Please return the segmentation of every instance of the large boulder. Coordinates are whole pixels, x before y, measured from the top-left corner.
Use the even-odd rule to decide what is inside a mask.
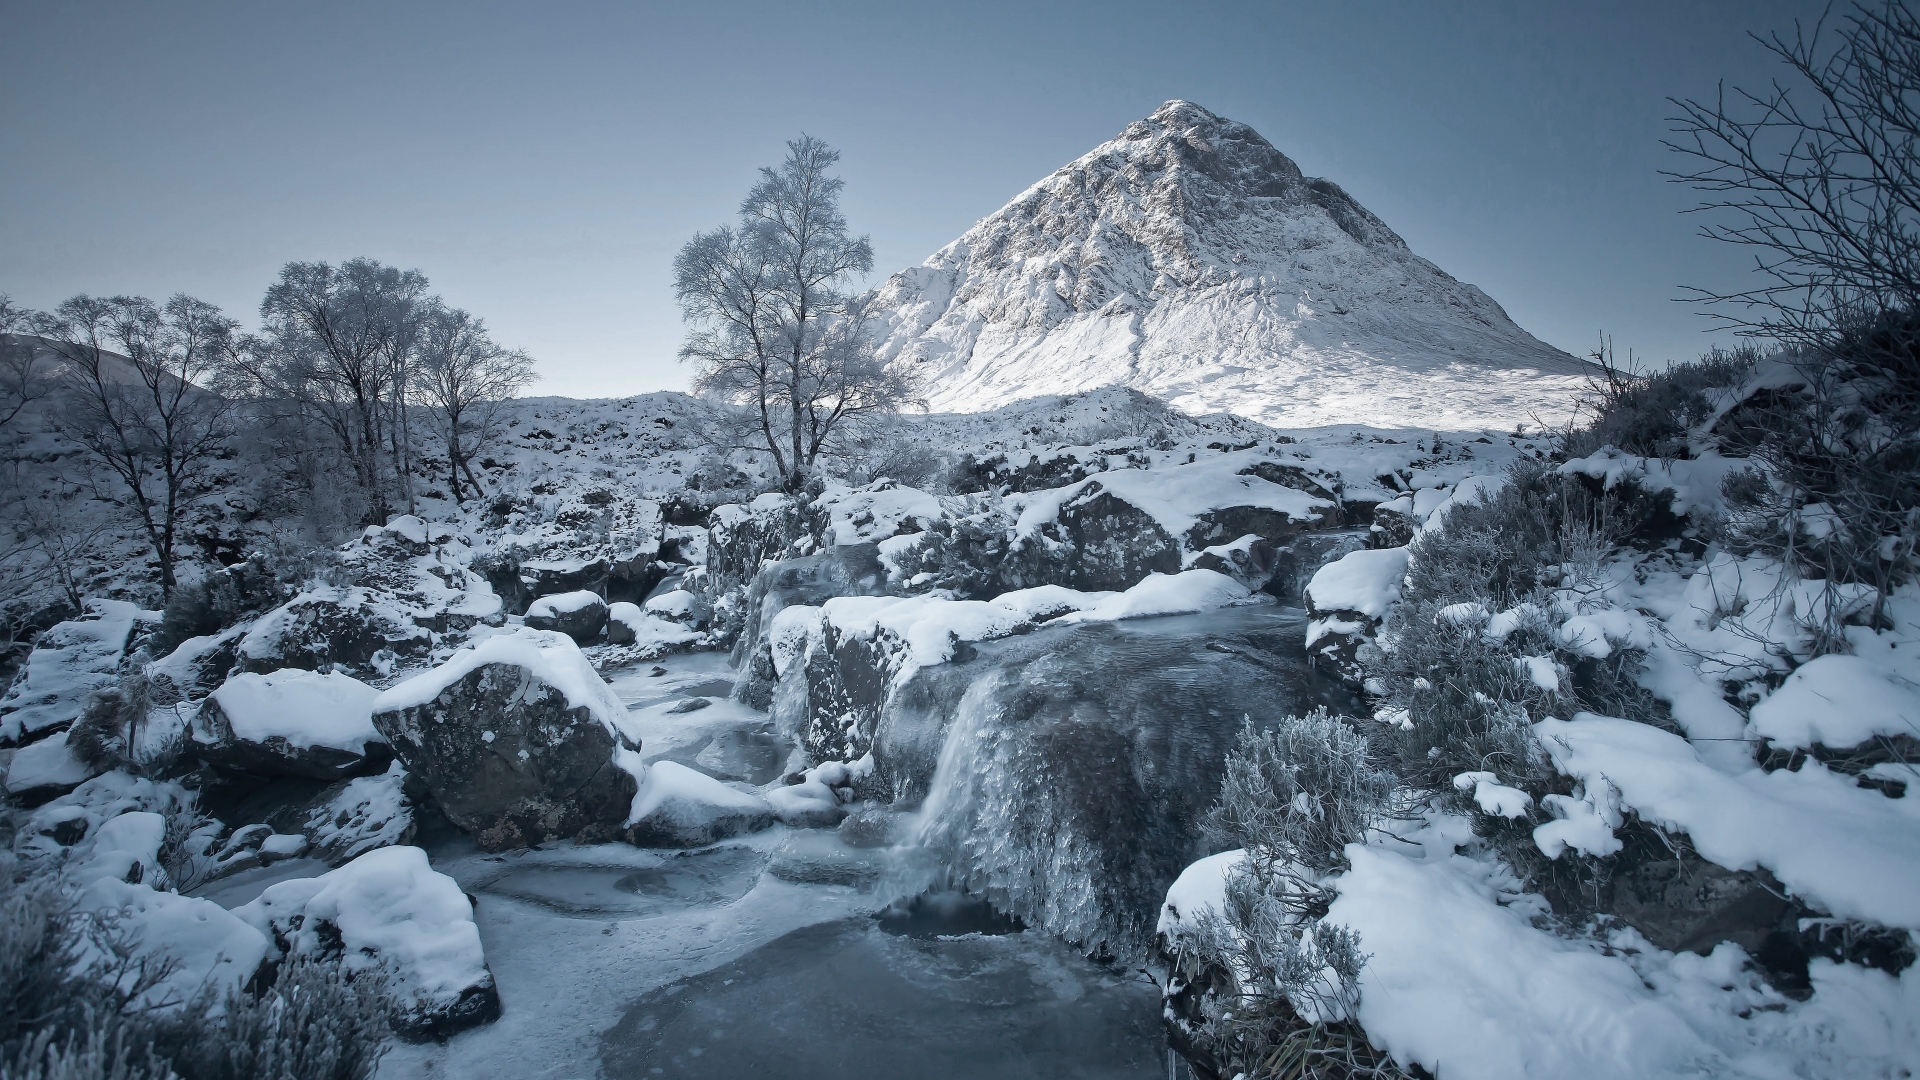
[[[269,939],[277,956],[301,955],[341,963],[348,971],[378,971],[387,977],[393,1027],[402,1037],[418,1041],[444,1037],[499,1018],[501,1005],[466,894],[453,879],[431,869],[425,852],[415,847],[388,847],[370,852],[321,876],[279,882],[233,913]]]
[[[421,780],[453,823],[467,831],[488,851],[524,847],[554,839],[611,840],[625,824],[638,784],[635,777],[614,763],[615,749],[638,750],[639,738],[625,708],[572,640],[563,634],[524,627],[484,639],[438,667],[387,690],[374,702],[371,720],[409,772]]]
[[[302,593],[259,619],[241,640],[237,648],[238,663],[246,672],[265,673],[287,668],[322,670],[343,667],[359,670],[378,670],[390,658],[426,656],[432,642],[429,631],[415,623],[407,614],[366,587],[322,587]]]
[[[388,749],[371,721],[371,708],[379,691],[346,675],[316,672],[293,668],[267,674],[241,673],[227,680],[203,701],[191,728],[196,753],[214,767],[259,776],[299,776],[331,781],[381,769],[391,757]]]
[[[417,828],[411,800],[406,790],[408,777],[403,766],[396,760],[380,775],[356,777],[330,786],[310,800],[268,820],[277,828],[287,828],[303,834],[311,847],[307,854],[338,867],[374,849],[412,843]]]
[[[582,645],[597,641],[607,624],[608,604],[595,591],[579,590],[540,597],[528,607],[525,618],[527,626],[540,630],[561,632]]]

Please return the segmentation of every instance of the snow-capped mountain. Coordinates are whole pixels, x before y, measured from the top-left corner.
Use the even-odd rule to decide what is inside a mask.
[[[873,300],[884,358],[916,366],[934,410],[975,411],[1027,397],[1122,384],[1160,395],[1189,412],[1225,410],[1280,426],[1350,423],[1453,429],[1509,426],[1528,419],[1563,420],[1588,365],[1529,336],[1490,297],[1414,254],[1398,235],[1329,180],[1310,178],[1252,129],[1177,99],[1030,188],[917,267],[895,274]]]

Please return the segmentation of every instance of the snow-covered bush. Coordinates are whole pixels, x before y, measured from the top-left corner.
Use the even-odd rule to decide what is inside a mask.
[[[1743,345],[1731,350],[1715,348],[1693,363],[1675,364],[1662,370],[1643,373],[1627,371],[1613,365],[1610,352],[1603,358],[1603,377],[1593,380],[1595,396],[1593,420],[1589,425],[1569,433],[1565,450],[1570,456],[1584,456],[1609,445],[1629,453],[1651,457],[1690,457],[1689,436],[1697,426],[1713,419],[1727,392],[1749,378],[1761,356],[1752,345]]]
[[[256,1078],[368,1080],[390,1040],[384,987],[377,975],[349,974],[341,966],[290,959],[268,975],[263,987],[216,993],[210,986],[189,1000],[150,1000],[178,970],[177,961],[163,952],[146,951],[114,916],[78,907],[75,894],[50,873],[33,873],[10,858],[0,858],[0,1076],[12,1080],[249,1080]]]
[[[1400,1076],[1391,1059],[1373,1050],[1353,1021],[1359,998],[1358,977],[1366,961],[1357,933],[1323,920],[1335,893],[1324,883],[1345,867],[1345,845],[1365,842],[1371,827],[1388,812],[1394,786],[1392,775],[1370,763],[1368,740],[1323,709],[1304,717],[1288,717],[1267,733],[1247,725],[1229,759],[1220,797],[1207,825],[1215,844],[1238,849],[1216,903],[1186,913],[1169,935],[1178,980],[1197,1009],[1182,1027],[1191,1051],[1216,1063],[1222,1075],[1310,1077]]]

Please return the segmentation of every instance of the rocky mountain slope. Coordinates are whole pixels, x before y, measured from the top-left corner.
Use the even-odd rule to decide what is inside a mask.
[[[1414,254],[1400,237],[1331,181],[1312,178],[1250,128],[1178,99],[1028,189],[919,266],[895,274],[874,296],[885,358],[915,366],[937,411],[974,411],[1024,398],[1118,384],[1156,393],[1189,412],[1230,411],[1278,426],[1351,423],[1461,430],[1564,417],[1587,366],[1519,329],[1493,299]]]

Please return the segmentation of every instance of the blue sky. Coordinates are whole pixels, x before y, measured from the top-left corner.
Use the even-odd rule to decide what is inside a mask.
[[[848,218],[874,239],[877,280],[925,257],[1036,180],[1177,96],[1257,128],[1309,174],[1334,179],[1443,269],[1488,291],[1525,328],[1568,351],[1587,352],[1601,329],[1652,363],[1697,354],[1714,340],[1678,296],[1680,285],[1737,285],[1752,259],[1694,236],[1693,193],[1661,180],[1667,96],[1711,96],[1718,81],[1758,87],[1778,69],[1746,35],[1819,16],[1820,3],[1649,3],[521,4],[40,4],[0,0],[8,62],[0,66],[0,290],[33,307],[79,292],[195,293],[251,324],[263,289],[284,261],[368,256],[425,271],[439,293],[485,317],[503,342],[532,350],[545,377],[535,392],[594,397],[684,387],[689,373],[673,359],[682,334],[669,286],[671,256],[693,232],[726,221],[755,176],[802,129],[842,149]]]

